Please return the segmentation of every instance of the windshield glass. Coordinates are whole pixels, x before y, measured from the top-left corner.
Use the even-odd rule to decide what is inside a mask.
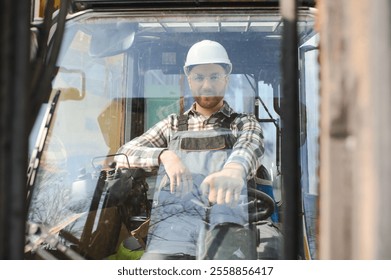
[[[28,219],[31,224],[38,225],[82,256],[91,259],[119,258],[119,250],[130,247],[139,253],[128,258],[200,259],[281,259],[282,239],[279,212],[282,203],[280,157],[280,45],[282,26],[280,14],[269,11],[265,14],[247,12],[197,15],[187,14],[133,14],[87,13],[68,22],[59,63],[59,71],[54,81],[50,107],[53,114],[47,114],[36,145],[45,147],[32,184]],[[173,134],[167,129],[161,143],[149,138],[147,146],[161,153],[161,148],[175,150],[190,173],[188,192],[181,195],[173,195],[167,169],[151,154],[149,159],[143,153],[138,162],[129,154],[137,148],[122,149],[123,145],[151,130],[158,131],[155,124],[188,113],[195,101],[194,85],[200,78],[187,77],[184,68],[187,53],[194,44],[203,40],[218,41],[226,50],[232,65],[232,72],[228,73],[221,65],[214,73],[211,66],[205,70],[211,74],[201,78],[203,83],[224,83],[224,103],[236,114],[234,118],[207,117],[203,119],[205,126]],[[245,161],[245,176],[235,203],[227,206],[211,201],[208,194],[214,190],[210,184],[206,195],[202,191],[202,182],[209,175],[221,170],[229,157],[234,154],[236,141],[249,136],[259,139],[260,146],[253,147],[252,154]],[[299,24],[300,41],[302,45],[314,35],[312,18],[302,13]],[[31,253],[42,243],[34,233],[29,236]],[[260,131],[256,136],[243,129],[248,122]],[[57,251],[56,247],[46,243],[48,250]],[[203,127],[217,127],[213,133]],[[184,121],[189,127],[193,125],[189,119]],[[50,128],[45,129],[50,118]],[[190,74],[197,70],[191,67]],[[221,75],[216,78],[216,71]]]

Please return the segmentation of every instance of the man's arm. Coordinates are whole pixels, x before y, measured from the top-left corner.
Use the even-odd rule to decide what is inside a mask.
[[[130,167],[152,168],[153,167],[159,166],[159,157],[162,152],[167,148],[167,139],[170,135],[171,123],[171,115],[169,117],[161,121],[156,124],[143,134],[141,136],[137,137],[126,143],[119,149],[117,153],[122,153],[127,155],[129,161]],[[122,167],[128,167],[127,159],[123,156],[116,156],[115,161],[117,162],[117,166]]]
[[[254,116],[244,116],[235,122],[236,128],[234,132],[238,137],[231,154],[224,166],[223,169],[208,176],[204,180],[201,185],[201,189],[211,203],[225,204],[233,206],[237,205],[243,185],[244,187],[247,181],[255,174],[258,167],[261,163],[261,159],[264,151],[263,136],[262,130],[258,122]]]
[[[173,135],[172,127],[175,127],[176,116],[171,114],[168,118],[159,122],[141,136],[135,138],[121,147],[118,151],[118,153],[123,153],[128,156],[130,167],[138,167],[147,169],[159,166],[161,163],[165,168],[166,173],[170,181],[170,189],[172,193],[185,194],[192,188],[192,178],[190,173],[175,152],[171,151],[167,149],[168,143],[168,139]],[[117,167],[128,167],[126,157],[122,156],[116,156]]]
[[[235,120],[235,124],[236,128],[234,132],[237,136],[237,140],[233,146],[233,150],[231,154],[227,160],[224,168],[232,163],[241,164],[245,171],[247,180],[251,178],[255,175],[258,168],[261,164],[261,160],[264,153],[264,143],[263,132],[261,127],[259,123],[253,115],[245,115]]]

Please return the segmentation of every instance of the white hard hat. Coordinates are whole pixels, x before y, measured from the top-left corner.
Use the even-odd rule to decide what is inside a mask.
[[[186,75],[189,75],[189,66],[192,66],[202,64],[227,64],[227,71],[229,75],[232,70],[232,65],[227,53],[224,47],[219,43],[214,41],[208,40],[204,40],[196,43],[189,49],[184,67],[184,71]]]

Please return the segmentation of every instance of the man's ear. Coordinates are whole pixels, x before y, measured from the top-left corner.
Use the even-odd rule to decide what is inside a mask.
[[[227,88],[230,80],[230,75],[228,75],[225,77],[226,81],[226,86]]]

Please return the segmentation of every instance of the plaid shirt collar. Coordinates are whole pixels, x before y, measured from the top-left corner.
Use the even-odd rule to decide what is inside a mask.
[[[222,114],[227,117],[231,117],[230,116],[234,111],[224,99],[223,104],[223,106],[216,112],[211,115],[210,118],[215,117],[217,117]],[[183,114],[195,115],[199,115],[199,114],[196,110],[196,102],[194,102],[189,110],[188,110]]]

